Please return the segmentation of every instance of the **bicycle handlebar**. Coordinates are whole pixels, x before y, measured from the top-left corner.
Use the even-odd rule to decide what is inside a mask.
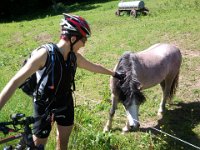
[[[25,114],[18,113],[10,116],[11,121],[4,122],[0,122],[0,131],[2,131],[5,135],[9,133],[10,132],[17,132],[20,130],[24,130],[24,131],[16,136],[14,136],[4,139],[0,140],[0,144],[20,138],[22,138],[20,141],[18,146],[20,146],[20,147],[16,149],[22,149],[20,148],[24,146],[27,147],[29,149],[35,149],[33,150],[39,149],[43,150],[44,149],[43,145],[42,147],[39,147],[35,146],[32,136],[32,130],[30,126],[32,124],[42,119],[43,118],[48,117],[48,119],[53,119],[59,117],[64,117],[61,115],[59,115],[59,111],[60,112],[67,108],[65,107],[60,107],[62,108],[53,109],[49,111],[46,111],[43,115],[35,117],[31,116],[25,117]],[[21,128],[17,128],[17,126],[21,126]],[[8,126],[12,126],[11,128]],[[54,118],[51,118],[52,117]]]
[[[66,107],[62,107],[57,109],[52,109],[51,111],[47,111],[46,113],[41,116],[35,117],[31,116],[25,117],[25,114],[20,113],[12,114],[10,117],[10,119],[13,121],[4,122],[0,122],[0,132],[1,130],[4,134],[8,134],[11,131],[15,131],[15,132],[19,130],[15,127],[19,125],[20,125],[24,126],[22,127],[28,126],[36,122],[42,118],[49,115],[49,113],[55,114],[54,118],[55,116],[56,118],[56,114],[57,114],[61,111],[65,109],[66,109]],[[10,126],[9,125],[13,126],[14,129],[12,129],[6,126]],[[57,117],[59,117],[58,115]]]
[[[18,114],[14,114],[10,116],[10,117],[12,121],[4,122],[0,122],[0,132],[1,130],[4,134],[8,134],[11,131],[17,131],[17,130],[16,126],[20,125],[25,126],[27,126],[34,123],[35,121],[34,117],[30,116],[29,117],[25,117],[25,114],[17,113]],[[8,127],[9,125],[13,126],[14,129]]]

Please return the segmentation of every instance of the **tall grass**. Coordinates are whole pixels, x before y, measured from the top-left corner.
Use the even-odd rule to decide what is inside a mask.
[[[96,63],[100,63],[108,68],[112,69],[117,62],[120,56],[126,51],[139,51],[159,42],[164,42],[174,44],[180,48],[183,56],[183,60],[181,70],[179,88],[174,99],[175,105],[169,107],[164,118],[160,119],[156,115],[161,96],[161,92],[159,86],[146,90],[145,93],[147,100],[140,108],[141,131],[128,133],[124,135],[121,133],[121,129],[125,124],[125,115],[123,107],[120,104],[113,123],[113,130],[107,134],[102,133],[103,127],[107,118],[110,106],[109,100],[110,96],[109,85],[109,76],[91,73],[84,70],[78,69],[76,77],[77,90],[76,92],[75,123],[73,132],[70,139],[69,149],[84,150],[102,149],[103,150],[112,150],[153,149],[157,150],[182,149],[193,149],[193,148],[162,134],[155,132],[147,127],[156,127],[162,130],[194,144],[200,146],[199,142],[200,128],[199,124],[200,120],[199,116],[200,110],[200,88],[200,78],[199,74],[200,70],[199,64],[200,60],[199,53],[200,55],[200,30],[199,26],[200,22],[200,4],[199,0],[145,0],[145,5],[150,10],[150,14],[146,16],[140,16],[136,19],[125,13],[122,17],[115,16],[115,12],[119,1],[105,1],[93,3],[85,2],[76,4],[69,6],[60,5],[60,9],[66,12],[83,16],[91,24],[92,36],[88,41],[84,50],[83,55],[88,59]],[[0,25],[0,88],[1,90],[20,67],[22,60],[34,49],[42,43],[51,42],[57,42],[59,38],[59,21],[62,16],[55,13],[45,12],[41,12],[41,15],[32,19],[2,23]],[[32,114],[32,103],[30,98],[25,95],[18,89],[12,98],[0,112],[0,121],[7,120],[10,114],[18,112],[22,112],[28,115]],[[56,144],[55,138],[56,132],[54,128],[51,134],[47,145],[47,149],[54,149]]]

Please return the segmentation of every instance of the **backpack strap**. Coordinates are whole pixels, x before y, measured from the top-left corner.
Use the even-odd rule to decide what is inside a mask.
[[[72,77],[72,82],[71,80],[72,86],[72,91],[75,91],[76,90],[75,83],[75,79],[74,81],[77,66],[77,59],[75,53],[71,50],[68,55],[67,62],[66,62],[69,67],[69,70]]]
[[[34,96],[37,100],[39,93],[38,95],[39,90],[38,90],[40,85],[42,82],[44,78],[49,72],[51,69],[52,76],[51,76],[52,78],[51,79],[52,85],[48,87],[53,90],[54,90],[55,86],[54,88],[54,75],[55,59],[55,50],[57,47],[57,46],[55,47],[55,44],[51,43],[48,44],[44,44],[46,45],[41,46],[41,48],[45,48],[47,50],[48,54],[47,61],[45,65],[47,65],[44,67],[46,67],[38,83],[37,84]]]
[[[51,59],[51,62],[50,62],[52,66],[52,73],[51,71],[52,75],[51,77],[53,77],[51,79],[52,85],[48,87],[53,90],[54,90],[55,86],[54,85],[54,77],[55,79],[54,74],[55,60],[55,44],[47,44],[46,46],[48,50],[50,59]]]

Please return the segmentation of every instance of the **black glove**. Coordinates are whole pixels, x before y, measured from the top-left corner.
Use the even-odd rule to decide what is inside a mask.
[[[115,72],[115,74],[116,75],[112,76],[120,80],[125,80],[123,79],[127,76],[126,75],[125,73],[121,73]]]

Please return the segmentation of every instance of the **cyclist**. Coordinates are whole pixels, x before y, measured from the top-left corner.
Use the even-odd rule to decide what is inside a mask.
[[[58,47],[58,55],[55,60],[55,67],[53,75],[48,74],[42,81],[43,86],[39,88],[39,96],[34,97],[34,115],[37,116],[43,115],[47,109],[59,109],[64,107],[67,109],[60,109],[63,111],[59,112],[59,117],[55,117],[55,121],[57,124],[57,149],[67,149],[68,141],[73,127],[74,121],[74,109],[71,86],[73,85],[73,76],[76,70],[76,66],[87,70],[92,72],[110,75],[120,80],[124,78],[124,75],[109,70],[98,64],[95,64],[87,60],[79,53],[79,49],[85,46],[87,39],[91,34],[90,28],[88,24],[85,19],[79,16],[67,14],[63,14],[65,18],[61,20],[61,34],[59,42],[55,45]],[[48,53],[46,48],[42,47],[42,48],[35,50],[31,57],[27,62],[15,75],[7,84],[4,88],[0,94],[0,110],[8,100],[19,86],[29,77],[36,72],[38,78],[41,78],[42,70],[43,72],[48,58]],[[39,121],[34,124],[34,133],[33,137],[36,145],[45,145],[51,130],[51,122],[47,122],[46,118]],[[67,64],[69,60],[72,65],[73,69],[71,71]],[[54,84],[52,88],[51,82],[52,76],[54,76]],[[61,62],[65,62],[64,66]]]

